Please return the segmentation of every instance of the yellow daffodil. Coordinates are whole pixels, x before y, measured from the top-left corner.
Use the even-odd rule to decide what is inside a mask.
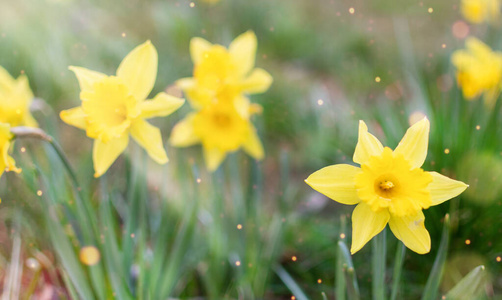
[[[27,77],[24,74],[15,79],[7,72],[4,68],[0,67],[0,122],[9,124],[12,126],[20,126],[37,127],[37,123],[32,116],[29,110],[31,104],[34,97],[29,85]]]
[[[200,143],[203,147],[205,161],[208,169],[212,171],[216,170],[223,160],[227,153],[235,151],[242,147],[251,156],[256,159],[262,159],[264,154],[262,145],[254,127],[249,120],[249,114],[242,115],[235,107],[224,102],[218,102],[205,106],[200,110],[190,114],[183,120],[176,124],[171,135],[170,142],[173,146],[180,147],[185,147]]]
[[[472,37],[467,39],[466,44],[466,50],[456,50],[452,55],[452,63],[457,69],[456,75],[458,84],[462,89],[464,97],[468,100],[472,100],[484,93],[485,102],[488,106],[492,106],[499,95],[502,77],[502,53],[497,51],[493,51],[490,47],[477,39]]]
[[[60,112],[60,116],[62,120],[70,125],[86,130],[87,136],[95,140],[93,148],[93,160],[95,172],[95,178],[101,176],[124,150],[129,143],[129,133],[137,143],[144,148],[152,159],[161,164],[168,161],[163,145],[160,130],[148,123],[145,119],[169,115],[183,104],[184,100],[166,94],[162,92],[158,94],[151,100],[145,100],[153,88],[157,74],[158,56],[157,51],[150,41],[148,41],[134,49],[127,55],[118,67],[116,76],[108,76],[104,74],[79,67],[69,67],[77,76],[81,90],[80,97],[82,101],[82,106]]]
[[[258,68],[254,68],[257,44],[257,40],[254,32],[248,31],[235,39],[230,45],[228,49],[220,45],[214,45],[203,39],[198,37],[192,39],[190,43],[190,52],[192,60],[194,64],[193,78],[184,78],[177,81],[177,85],[182,88],[193,106],[198,109],[215,101],[215,99],[232,101],[235,99],[248,99],[240,97],[244,94],[262,93],[268,89],[272,82],[272,78],[269,73],[262,69]]]
[[[353,205],[357,203],[352,215],[352,241],[351,252],[354,253],[361,249],[369,240],[383,230],[388,223],[393,234],[413,251],[422,254],[429,252],[431,243],[429,234],[424,225],[425,218],[422,210],[442,203],[462,193],[468,186],[462,182],[454,180],[435,172],[425,172],[421,167],[427,155],[429,128],[429,121],[425,118],[409,128],[403,138],[394,151],[387,147],[383,147],[379,140],[368,132],[366,124],[360,120],[358,141],[353,158],[354,162],[360,164],[361,168],[346,164],[339,164],[326,167],[310,175],[305,181],[314,189],[334,200],[343,204]]]
[[[493,23],[499,20],[500,10],[501,5],[500,0],[462,0],[460,10],[465,19],[472,23],[477,24],[485,22],[489,22]]]
[[[6,123],[0,123],[0,151],[1,155],[0,162],[0,178],[4,171],[13,171],[17,173],[21,172],[22,169],[16,168],[14,159],[9,155],[9,149],[11,141],[13,137],[12,133],[10,131],[10,125]]]

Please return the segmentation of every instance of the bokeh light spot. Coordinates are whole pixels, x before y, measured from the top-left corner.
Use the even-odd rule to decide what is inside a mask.
[[[86,265],[90,266],[94,265],[98,263],[100,259],[100,253],[98,249],[96,247],[92,246],[86,246],[82,248],[81,248],[79,257],[81,262]]]

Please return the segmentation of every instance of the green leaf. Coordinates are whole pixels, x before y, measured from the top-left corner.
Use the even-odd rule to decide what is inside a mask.
[[[344,242],[340,241],[339,240],[338,245],[344,259],[344,267],[343,267],[346,283],[347,281],[347,291],[349,299],[356,299],[354,300],[360,299],[360,294],[358,285],[357,278],[353,264],[351,255],[347,247]]]
[[[275,273],[279,276],[279,277],[292,293],[298,300],[305,300],[309,299],[300,287],[291,276],[282,266],[278,265],[277,264],[274,268]]]
[[[487,281],[486,271],[484,266],[480,265],[471,271],[461,280],[447,293],[446,298],[448,300],[460,300],[479,299],[485,290],[485,288]]]
[[[445,261],[447,256],[449,240],[450,226],[450,218],[448,213],[444,219],[444,223],[440,246],[427,282],[421,300],[431,300],[436,299],[444,269]]]

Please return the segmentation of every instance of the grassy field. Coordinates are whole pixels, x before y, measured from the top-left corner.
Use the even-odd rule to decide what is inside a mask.
[[[450,57],[455,50],[464,49],[467,36],[475,36],[495,50],[502,49],[498,24],[471,24],[460,14],[460,4],[457,0],[416,2],[321,0],[268,1],[222,0],[216,3],[183,0],[79,1],[75,0],[15,1],[0,0],[0,64],[15,77],[25,73],[35,97],[31,110],[40,127],[61,147],[36,139],[16,139],[11,154],[23,173],[6,172],[0,180],[0,289],[5,299],[276,299],[371,299],[438,299],[449,292],[470,270],[474,272],[453,291],[471,299],[500,299],[502,292],[502,244],[501,236],[502,197],[502,128],[500,96],[491,108],[480,99],[465,101]],[[235,37],[251,29],[257,37],[256,67],[266,69],[274,79],[269,91],[249,97],[264,108],[262,113],[250,117],[266,150],[264,160],[257,161],[242,151],[229,154],[216,172],[207,171],[201,145],[175,149],[168,142],[173,126],[193,110],[187,103],[168,117],[150,120],[160,130],[170,163],[158,166],[134,141],[101,178],[93,178],[92,142],[85,132],[62,122],[58,112],[80,105],[78,80],[67,66],[79,66],[113,75],[121,61],[135,47],[150,39],[158,52],[158,74],[150,98],[162,90],[177,97],[185,97],[174,81],[192,76],[193,66],[189,50],[190,40],[196,36],[227,47]],[[383,144],[394,149],[408,128],[426,115],[431,127],[427,159],[422,167],[470,184],[462,195],[425,211],[425,224],[433,240],[430,254],[420,255],[405,248],[387,227],[386,238],[376,238],[353,256],[344,251],[345,244],[350,247],[352,206],[338,204],[303,183],[310,174],[328,165],[351,162],[357,142],[359,120],[364,120],[371,131]],[[80,250],[88,246],[98,251],[99,262],[87,266]],[[377,244],[385,245],[380,267],[374,265]],[[383,286],[384,298],[374,293]]]

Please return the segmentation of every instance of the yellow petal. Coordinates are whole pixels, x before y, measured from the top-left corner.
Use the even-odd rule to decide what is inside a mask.
[[[432,175],[433,181],[428,185],[428,189],[430,192],[431,199],[432,201],[432,205],[437,205],[457,196],[463,192],[468,186],[468,185],[460,181],[457,181],[440,174],[436,172],[427,172]]]
[[[206,165],[206,166],[210,172],[212,172],[216,170],[224,159],[227,153],[216,148],[209,149],[205,148],[204,148],[203,152]]]
[[[165,151],[163,145],[162,138],[160,130],[156,127],[150,124],[146,120],[139,119],[132,123],[130,133],[134,140],[146,150],[150,157],[158,163],[161,164],[167,163],[168,159]]]
[[[2,67],[0,65],[0,89],[7,87],[11,87],[14,86],[15,82],[15,80],[9,73],[9,72]]]
[[[24,117],[23,123],[28,127],[38,127],[38,123],[37,122],[30,113],[26,113]]]
[[[166,116],[170,114],[175,111],[184,104],[185,100],[180,98],[175,97],[167,94],[163,92],[156,94],[153,100],[148,100],[140,103],[140,108],[141,112],[140,117],[143,118],[148,118]]]
[[[93,158],[94,168],[95,172],[94,177],[99,177],[106,172],[111,165],[116,159],[126,148],[128,144],[129,139],[127,134],[125,134],[118,138],[112,139],[105,143],[98,139],[95,140],[93,148]]]
[[[361,169],[347,164],[339,164],[337,165],[333,165],[320,169],[309,176],[305,181],[309,185],[315,190],[340,203],[351,205],[359,203],[360,199],[358,198],[355,183],[355,176],[361,172]]]
[[[236,67],[238,67],[238,71],[239,75],[244,75],[250,72],[254,66],[256,53],[257,43],[256,35],[251,31],[247,31],[239,36],[230,44],[229,48],[229,52],[233,60]]]
[[[193,120],[194,114],[189,114],[186,118],[179,122],[175,125],[172,131],[171,136],[169,141],[172,146],[179,147],[185,147],[190,146],[196,144],[200,142],[200,138],[195,135],[193,127]]]
[[[117,69],[117,76],[121,78],[129,89],[132,95],[134,95],[137,100],[143,100],[147,98],[154,85],[157,74],[158,60],[158,55],[156,49],[149,40],[134,49],[126,56]]]
[[[254,94],[255,93],[262,93],[266,91],[270,86],[273,80],[272,76],[266,71],[259,68],[255,68],[252,72],[241,84],[241,89],[246,93]]]
[[[451,57],[452,64],[457,68],[459,69],[463,69],[467,68],[471,65],[476,63],[475,59],[471,54],[464,50],[457,50],[455,51],[454,51]]]
[[[425,118],[420,121],[416,123],[408,129],[404,136],[394,151],[394,154],[402,154],[410,163],[412,169],[421,167],[426,159],[428,146],[430,124],[427,118]]]
[[[93,91],[93,86],[95,82],[99,81],[105,77],[106,77],[106,75],[102,73],[90,70],[85,68],[73,66],[70,66],[69,69],[70,70],[74,72],[76,76],[79,83],[80,88],[82,92],[89,92]]]
[[[85,118],[86,116],[81,106],[70,109],[61,111],[60,114],[60,118],[66,123],[72,126],[85,130],[87,126]]]
[[[10,131],[10,125],[7,123],[0,123],[0,176],[5,171],[13,171],[17,173],[21,173],[21,169],[16,168],[14,159],[9,155],[9,150],[11,142],[10,142],[13,137]]]
[[[176,81],[175,84],[180,88],[183,90],[189,89],[194,87],[196,84],[195,80],[191,77],[187,78],[182,78]]]
[[[195,66],[196,65],[200,63],[200,62],[203,58],[204,53],[210,49],[213,45],[209,42],[204,39],[199,37],[195,37],[190,40],[190,53],[192,60]]]
[[[256,131],[254,128],[251,128],[250,133],[248,139],[244,142],[243,147],[244,151],[245,151],[256,160],[262,160],[264,156],[264,152],[262,144]]]
[[[422,211],[418,211],[416,215],[412,216],[398,217],[392,216],[389,221],[389,225],[391,229],[395,236],[405,244],[408,248],[417,253],[422,254],[429,253],[431,245],[431,240],[428,232],[424,225],[425,216]]]
[[[360,250],[365,244],[384,229],[390,217],[388,210],[381,210],[377,212],[371,210],[370,206],[363,202],[361,202],[355,208],[352,215],[352,238],[351,253],[353,254]]]
[[[479,57],[483,57],[488,56],[492,54],[492,49],[487,45],[478,39],[474,37],[469,37],[466,41],[466,48],[475,56]]]
[[[367,163],[367,162],[371,156],[376,156],[381,154],[383,150],[383,146],[377,138],[368,132],[368,128],[362,119],[359,123],[359,127],[358,142],[356,146],[355,151],[353,158],[353,161],[361,165]]]
[[[12,171],[19,174],[22,170],[21,168],[17,168],[15,165],[15,160],[10,156],[8,156],[7,159],[7,164],[6,171]]]
[[[251,106],[252,104],[247,96],[239,95],[233,99],[233,103],[236,110],[241,117],[248,120],[251,115]]]

